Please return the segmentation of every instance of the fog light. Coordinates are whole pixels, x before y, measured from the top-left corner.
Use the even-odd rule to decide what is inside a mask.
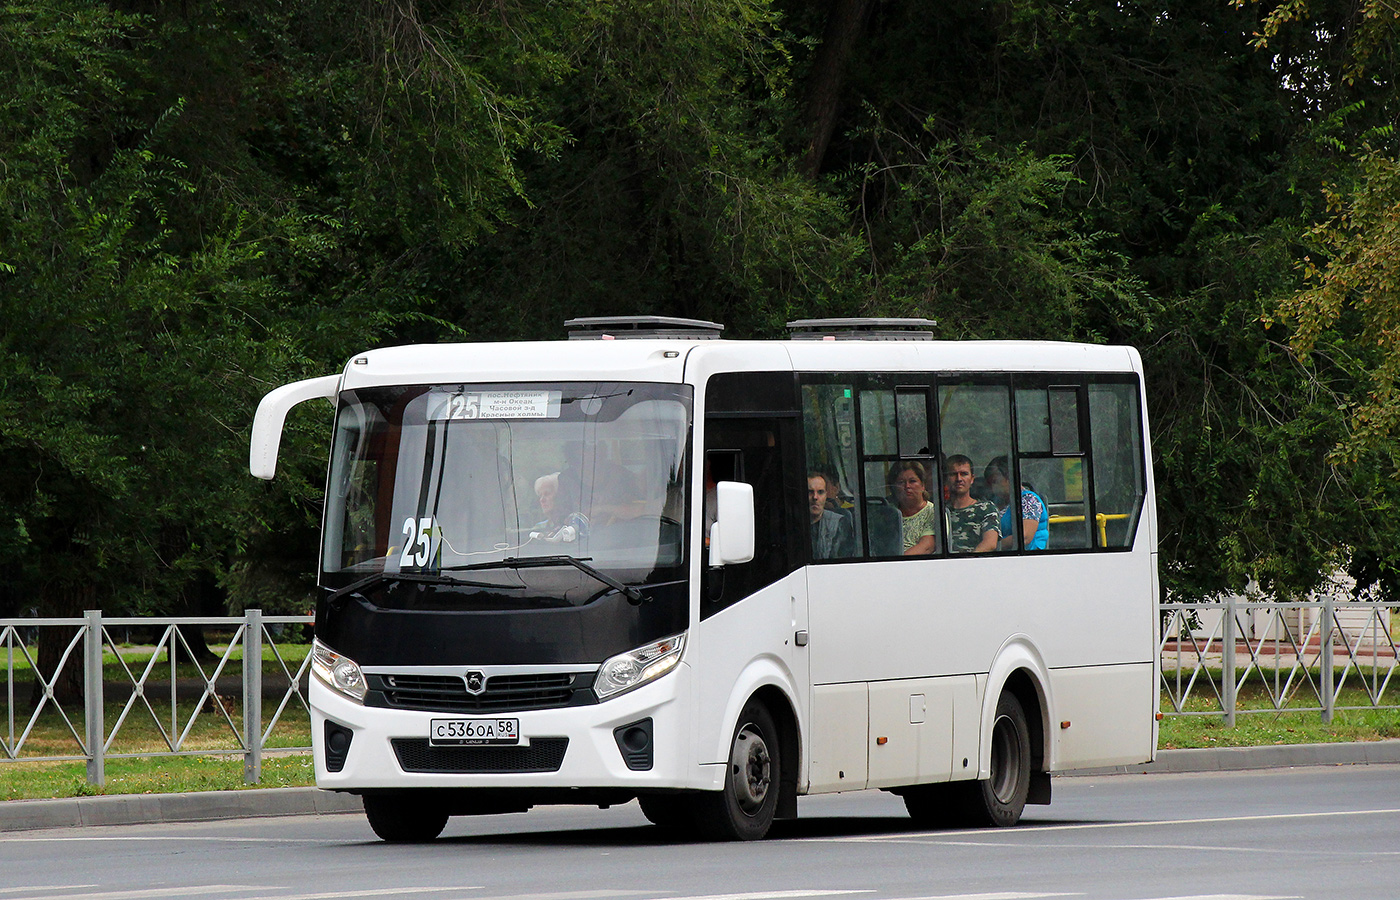
[[[650,770],[653,766],[653,723],[651,717],[613,729],[614,737],[625,763],[629,769],[636,771]]]
[[[328,772],[340,772],[344,767],[353,737],[353,731],[347,727],[327,719],[324,724],[324,752],[326,768]]]

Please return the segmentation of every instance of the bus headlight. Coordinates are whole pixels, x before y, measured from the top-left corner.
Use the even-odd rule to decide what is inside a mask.
[[[354,661],[328,648],[317,640],[313,640],[312,670],[328,686],[347,697],[356,701],[362,701],[367,691],[366,681],[360,668]]]
[[[600,667],[593,688],[599,700],[604,700],[643,685],[669,672],[678,664],[685,644],[685,634],[681,633],[610,658]]]

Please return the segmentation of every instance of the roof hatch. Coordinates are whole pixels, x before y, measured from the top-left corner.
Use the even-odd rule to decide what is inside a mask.
[[[890,340],[895,341],[934,340],[932,329],[936,328],[936,321],[922,318],[832,318],[828,319],[810,319],[789,321],[786,325],[793,340]]]
[[[710,321],[660,316],[609,316],[570,319],[564,323],[569,332],[569,340],[656,339],[718,339],[725,326]]]

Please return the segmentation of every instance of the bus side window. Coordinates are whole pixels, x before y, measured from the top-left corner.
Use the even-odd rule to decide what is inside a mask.
[[[1002,379],[981,378],[960,383],[940,382],[938,404],[942,458],[941,486],[945,502],[944,518],[949,552],[960,554],[994,552],[1000,549],[1016,549],[1021,546],[1015,525],[1019,518],[1007,505],[1012,499],[995,497],[984,480],[987,464],[999,458],[1010,458],[1011,440],[1010,399],[1009,387]],[[1005,545],[1001,543],[1003,536],[1012,538]]]
[[[1088,490],[1088,456],[1080,433],[1082,386],[1050,383],[1023,387],[1018,379],[1016,398],[1019,469],[1022,485],[1036,494],[1048,508],[1048,550],[1082,549],[1094,546],[1094,518]]]
[[[937,469],[931,448],[929,421],[929,386],[909,383],[908,376],[870,376],[860,394],[862,470],[866,496],[864,508],[868,538],[868,555],[877,558],[935,554],[942,545],[936,478],[926,474]],[[894,482],[904,470],[923,472],[923,496],[895,492]],[[905,522],[906,510],[911,518]]]
[[[1097,536],[1101,547],[1131,547],[1143,507],[1145,487],[1141,449],[1142,439],[1137,384],[1119,381],[1111,383],[1089,383],[1088,400],[1093,456],[1093,470]]]
[[[806,451],[805,472],[823,475],[827,491],[826,508],[830,514],[843,516],[847,520],[839,527],[851,529],[852,541],[841,543],[842,551],[823,558],[838,558],[860,553],[864,545],[860,485],[857,469],[854,386],[848,383],[803,384],[801,396],[804,444]],[[809,506],[806,521],[810,526],[803,533],[810,533],[811,511]],[[821,555],[809,546],[809,558]]]

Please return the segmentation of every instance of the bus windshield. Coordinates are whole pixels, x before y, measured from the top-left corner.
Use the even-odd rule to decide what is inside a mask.
[[[574,581],[591,579],[593,597],[609,583],[656,582],[683,578],[685,502],[684,470],[692,391],[681,385],[594,383],[458,384],[376,387],[341,392],[333,445],[323,545],[323,585],[340,588],[372,575],[435,576],[434,583],[450,583],[458,572],[463,583],[520,588],[554,565]],[[584,575],[592,569],[606,580]]]

